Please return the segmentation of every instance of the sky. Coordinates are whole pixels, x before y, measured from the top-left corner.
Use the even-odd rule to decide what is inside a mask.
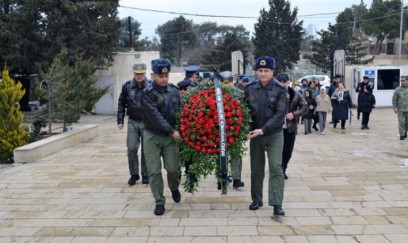
[[[142,38],[147,37],[151,40],[155,35],[155,29],[166,22],[180,16],[180,14],[161,13],[135,9],[134,8],[182,13],[229,16],[241,16],[250,18],[231,18],[211,17],[183,16],[187,19],[192,20],[196,24],[200,24],[207,21],[216,22],[220,25],[222,24],[234,26],[241,24],[253,35],[254,25],[257,22],[261,9],[269,10],[268,0],[206,0],[202,1],[198,0],[119,0],[120,6],[118,10],[120,19],[130,16],[141,23],[142,34]],[[327,29],[329,23],[335,24],[335,19],[340,12],[354,4],[359,5],[362,0],[290,0],[291,9],[298,8],[298,19],[303,21],[303,27],[307,28],[309,24],[313,24],[318,31],[322,29]],[[371,6],[372,0],[363,0],[368,9]]]

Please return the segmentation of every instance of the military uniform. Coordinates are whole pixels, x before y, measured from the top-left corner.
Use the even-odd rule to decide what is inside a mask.
[[[167,172],[167,179],[168,185],[172,193],[173,199],[176,203],[180,201],[180,193],[178,189],[180,182],[178,175],[180,166],[179,157],[178,143],[173,139],[172,135],[175,131],[176,119],[175,114],[180,103],[180,98],[179,89],[174,85],[170,83],[163,87],[159,86],[154,80],[143,91],[142,104],[144,108],[144,112],[143,121],[145,125],[144,136],[144,151],[151,188],[156,204],[155,215],[162,215],[164,212],[164,206],[166,199],[164,196],[164,184],[162,174],[162,168],[161,157],[163,160],[163,165]],[[155,74],[168,74],[170,70],[170,62],[166,59],[156,59],[152,61],[152,69]]]
[[[251,197],[253,202],[249,208],[255,210],[262,206],[263,194],[263,183],[265,175],[265,152],[266,150],[269,167],[269,175],[268,204],[274,207],[274,215],[285,215],[281,207],[283,202],[284,178],[282,168],[283,135],[282,128],[284,121],[286,106],[286,98],[287,92],[284,86],[276,80],[272,78],[264,87],[259,80],[247,85],[244,90],[245,96],[248,100],[251,113],[252,122],[250,124],[250,131],[261,130],[261,135],[255,137],[250,140],[251,187]],[[274,58],[266,57],[257,58],[256,68],[269,68],[274,70],[275,66]]]
[[[406,86],[400,86],[395,89],[392,99],[392,104],[394,109],[396,108],[398,112],[399,129],[400,139],[402,140],[406,138],[407,138],[408,124],[408,87]]]
[[[129,170],[131,177],[129,180],[129,185],[134,185],[136,181],[140,179],[139,172],[139,165],[138,150],[141,143],[142,148],[141,155],[141,172],[143,184],[148,184],[148,177],[144,155],[143,150],[143,135],[144,125],[142,120],[143,116],[143,111],[141,103],[143,89],[148,85],[149,81],[146,77],[140,85],[138,85],[136,80],[134,79],[128,81],[123,84],[121,93],[118,100],[117,120],[117,124],[124,124],[124,120],[125,112],[128,116],[127,131],[127,151]],[[141,69],[139,70],[134,70],[135,73],[144,73],[146,69]],[[145,64],[136,64],[135,68],[145,67]]]

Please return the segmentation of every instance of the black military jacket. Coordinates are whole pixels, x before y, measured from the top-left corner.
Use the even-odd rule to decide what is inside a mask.
[[[285,112],[286,108],[287,91],[284,86],[274,79],[272,79],[266,86],[262,86],[261,82],[258,80],[245,86],[244,91],[246,99],[247,98],[251,112],[252,121],[250,125],[251,130],[261,129],[265,135],[272,134],[279,132],[282,132],[282,127],[284,123]]]
[[[142,121],[143,111],[141,102],[142,100],[142,93],[143,89],[147,86],[150,81],[147,79],[145,79],[140,87],[136,85],[136,81],[133,79],[128,81],[123,84],[121,93],[118,100],[117,124],[123,124],[124,122],[125,111],[129,117],[134,120],[138,121]]]
[[[143,121],[145,126],[145,129],[157,135],[164,135],[162,136],[171,135],[175,131],[176,119],[175,115],[179,106],[180,102],[180,96],[178,87],[169,83],[165,88],[159,87],[153,80],[143,91],[142,101],[142,105],[144,109]]]

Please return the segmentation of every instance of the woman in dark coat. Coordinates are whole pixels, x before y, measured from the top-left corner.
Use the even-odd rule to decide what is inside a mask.
[[[345,89],[345,84],[340,82],[337,89],[334,92],[331,98],[333,101],[334,99],[333,106],[333,127],[336,128],[338,122],[341,121],[341,129],[345,131],[345,123],[348,118],[349,113],[349,109],[351,112],[352,104],[352,103],[349,91]]]
[[[306,135],[310,133],[311,133],[312,123],[313,119],[315,115],[314,113],[315,113],[316,102],[314,98],[313,98],[310,90],[308,89],[304,91],[304,97],[307,103],[308,108],[309,108],[308,112],[302,117],[304,122],[304,134]]]

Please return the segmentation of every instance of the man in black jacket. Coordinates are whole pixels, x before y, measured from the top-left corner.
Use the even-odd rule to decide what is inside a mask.
[[[176,121],[176,112],[180,103],[180,96],[178,87],[168,82],[171,63],[168,59],[156,59],[152,61],[153,81],[143,90],[142,103],[144,110],[144,114],[143,119],[145,126],[143,138],[146,163],[149,176],[151,190],[155,199],[156,206],[154,212],[155,215],[164,215],[165,209],[164,184],[162,174],[162,166],[161,157],[163,160],[163,165],[167,173],[167,180],[174,202],[178,203],[181,199],[179,188],[180,181],[179,178],[179,170],[180,166],[178,142],[182,141],[179,132],[175,129]]]
[[[308,111],[308,105],[306,101],[300,93],[289,87],[289,77],[286,73],[282,73],[277,76],[278,81],[284,86],[285,86],[288,91],[289,96],[287,100],[286,113],[283,128],[284,143],[283,147],[282,156],[282,167],[285,179],[288,179],[286,172],[287,167],[290,160],[291,159],[297,133],[297,125],[300,117],[304,116]]]
[[[131,66],[134,74],[133,79],[128,81],[123,84],[122,90],[118,100],[117,123],[120,130],[124,127],[124,122],[125,112],[128,116],[127,141],[127,150],[129,170],[131,176],[127,183],[132,186],[140,179],[139,168],[138,150],[140,144],[142,145],[141,158],[141,164],[142,184],[148,184],[149,182],[143,150],[143,133],[144,125],[142,120],[143,112],[141,103],[142,97],[142,92],[149,82],[149,81],[146,77],[146,65],[143,63],[136,63]]]
[[[282,128],[284,121],[286,106],[286,98],[287,92],[284,86],[272,77],[275,69],[275,59],[268,56],[262,56],[257,59],[255,65],[257,72],[258,80],[245,86],[244,92],[250,108],[252,121],[250,124],[250,133],[248,137],[250,141],[251,188],[251,194],[252,202],[249,207],[250,210],[256,210],[263,206],[263,183],[265,175],[265,151],[267,154],[269,169],[269,174],[268,205],[274,207],[273,215],[286,215],[282,208],[284,185],[284,178],[282,168],[282,159],[283,137]]]
[[[359,83],[355,91],[358,93],[358,113],[362,112],[362,124],[361,129],[369,129],[368,125],[370,114],[372,110],[372,109],[375,105],[375,98],[373,94],[373,84],[369,82],[369,77],[364,75],[363,80],[363,81]]]

